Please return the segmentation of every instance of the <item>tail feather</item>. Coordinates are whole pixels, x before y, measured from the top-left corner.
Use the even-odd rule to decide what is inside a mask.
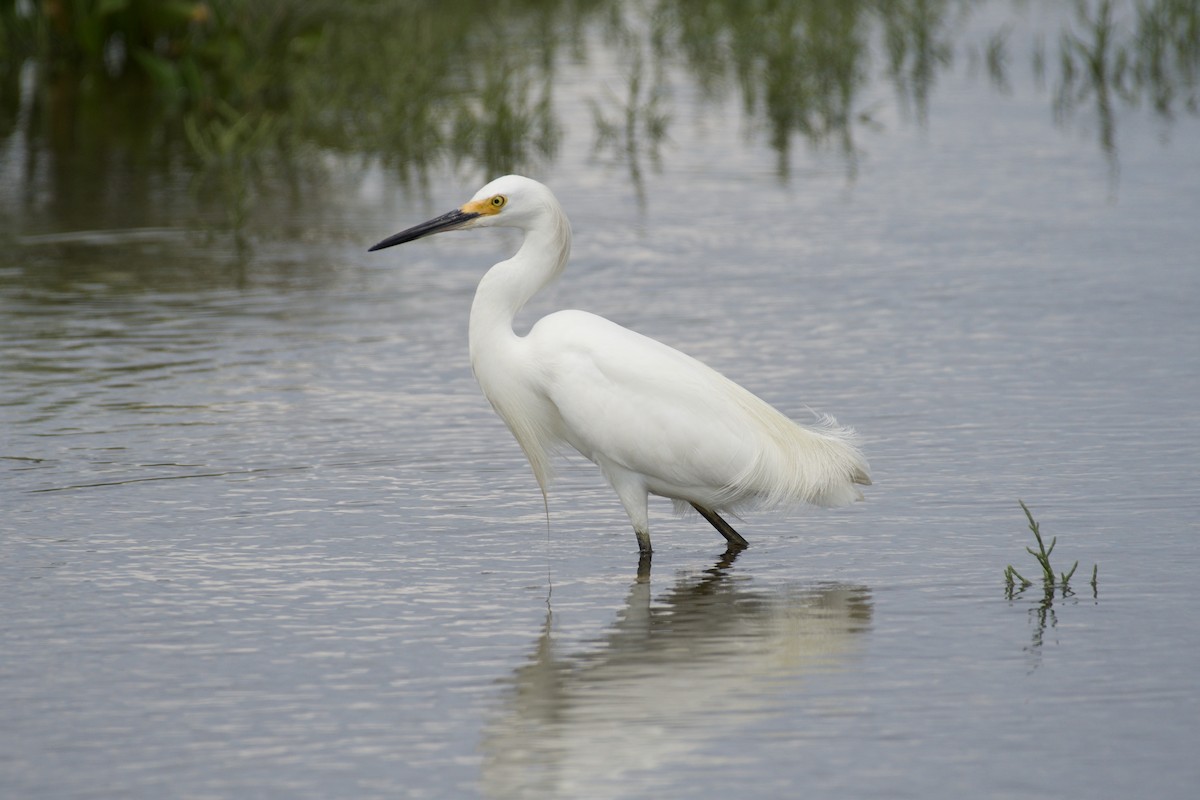
[[[743,505],[748,501],[758,506],[770,508],[806,503],[826,507],[845,506],[864,498],[859,485],[871,485],[869,465],[857,445],[857,435],[852,429],[840,426],[832,416],[824,415],[813,426],[803,426],[793,421],[752,395],[753,401],[744,404],[757,423],[758,454],[730,487],[733,505]]]

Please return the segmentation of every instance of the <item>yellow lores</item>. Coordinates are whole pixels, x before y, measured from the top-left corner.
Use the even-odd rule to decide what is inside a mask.
[[[488,216],[498,214],[507,202],[507,198],[503,195],[498,194],[485,199],[471,201],[462,206],[460,210],[466,214],[475,214]]]

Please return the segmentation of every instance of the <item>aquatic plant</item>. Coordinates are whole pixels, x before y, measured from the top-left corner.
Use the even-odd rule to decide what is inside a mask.
[[[1057,578],[1050,562],[1050,557],[1057,543],[1057,537],[1053,537],[1047,547],[1040,532],[1040,526],[1025,503],[1018,499],[1038,546],[1037,551],[1027,545],[1026,551],[1036,559],[1042,571],[1043,587],[1047,601],[1052,600],[1056,590],[1061,590],[1062,597],[1074,594],[1070,587],[1070,581],[1077,569],[1079,561],[1075,561],[1070,569],[1064,572],[1059,572]],[[1012,599],[1034,583],[1022,575],[1010,564],[1005,571],[1006,588],[1007,596]],[[1091,582],[1094,597],[1098,591],[1098,565],[1094,565]]]

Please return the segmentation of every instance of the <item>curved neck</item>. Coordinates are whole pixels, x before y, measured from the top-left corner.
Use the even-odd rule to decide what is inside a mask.
[[[470,315],[469,332],[471,358],[473,367],[479,353],[487,350],[489,345],[514,338],[513,321],[520,309],[538,292],[561,274],[569,256],[571,244],[571,231],[567,219],[560,209],[547,207],[543,216],[527,229],[521,246],[512,258],[495,264],[482,278],[475,293]]]

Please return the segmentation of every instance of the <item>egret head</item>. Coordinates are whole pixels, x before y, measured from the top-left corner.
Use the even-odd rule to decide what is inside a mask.
[[[528,229],[536,218],[551,208],[557,208],[557,202],[548,188],[534,180],[517,175],[508,175],[493,180],[478,191],[472,199],[457,209],[388,237],[369,249],[375,251],[444,231],[490,226],[513,227]]]

